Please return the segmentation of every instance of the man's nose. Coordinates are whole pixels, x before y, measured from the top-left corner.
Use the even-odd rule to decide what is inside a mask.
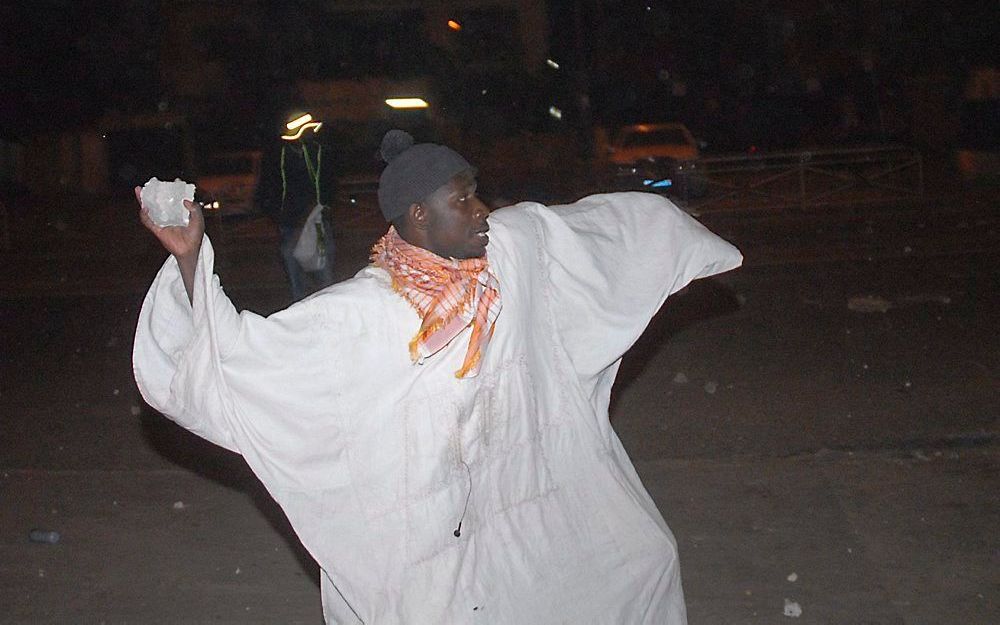
[[[480,199],[476,198],[476,202],[474,216],[477,218],[485,218],[489,214],[490,210],[488,206]]]

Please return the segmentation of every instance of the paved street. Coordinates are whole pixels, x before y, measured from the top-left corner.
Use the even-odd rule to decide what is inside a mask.
[[[1000,621],[998,450],[1000,403],[1000,205],[986,194],[941,197],[924,205],[701,215],[706,224],[741,247],[748,262],[740,271],[694,284],[671,299],[624,361],[613,398],[612,422],[678,540],[691,623],[868,623],[887,624],[992,623]],[[0,502],[0,623],[320,623],[315,566],[240,458],[201,442],[141,404],[131,378],[130,345],[141,297],[164,256],[137,223],[127,197],[90,206],[64,200],[50,204],[43,220],[15,212],[11,250],[0,252]],[[237,305],[267,313],[288,303],[272,231],[265,221],[210,223],[223,283]],[[381,225],[369,204],[339,208],[338,275],[345,278],[362,265]],[[32,527],[61,531],[57,545],[33,544],[26,539]],[[784,616],[786,601],[801,607],[801,617]]]

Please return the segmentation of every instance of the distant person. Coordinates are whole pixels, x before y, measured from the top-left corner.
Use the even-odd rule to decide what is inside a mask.
[[[477,196],[475,169],[450,147],[414,141],[398,129],[385,135],[380,152],[388,163],[380,177],[378,199],[389,230],[372,248],[371,264],[353,277],[267,318],[236,310],[213,275],[213,253],[198,205],[188,203],[192,219],[186,228],[156,228],[142,209],[142,220],[171,254],[143,302],[135,340],[134,369],[138,387],[150,405],[202,437],[241,454],[283,509],[302,542],[319,564],[326,623],[366,623],[515,625],[569,623],[684,625],[686,617],[675,541],[608,421],[609,398],[622,357],[668,296],[694,279],[733,269],[742,262],[739,252],[661,196],[639,193],[596,195],[562,207],[527,202],[491,212]]]
[[[265,146],[257,195],[258,206],[277,226],[280,240],[279,249],[293,301],[298,301],[310,292],[326,287],[334,282],[335,247],[332,214],[329,208],[336,191],[330,149],[323,144],[318,133],[322,123],[306,117],[303,113],[296,113],[285,117],[275,136]],[[322,206],[318,220],[313,213],[317,206]]]

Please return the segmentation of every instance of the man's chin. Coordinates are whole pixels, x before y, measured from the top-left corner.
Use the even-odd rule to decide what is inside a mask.
[[[464,258],[468,259],[485,258],[488,244],[477,241],[470,245],[465,251]]]

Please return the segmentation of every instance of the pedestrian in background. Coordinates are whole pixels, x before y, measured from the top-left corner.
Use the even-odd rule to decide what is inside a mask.
[[[274,222],[279,232],[279,249],[293,301],[298,301],[309,293],[333,284],[335,249],[330,205],[335,192],[335,182],[329,148],[324,145],[320,131],[322,124],[306,113],[297,111],[283,117],[276,135],[265,147],[257,193],[257,200],[262,212]]]

